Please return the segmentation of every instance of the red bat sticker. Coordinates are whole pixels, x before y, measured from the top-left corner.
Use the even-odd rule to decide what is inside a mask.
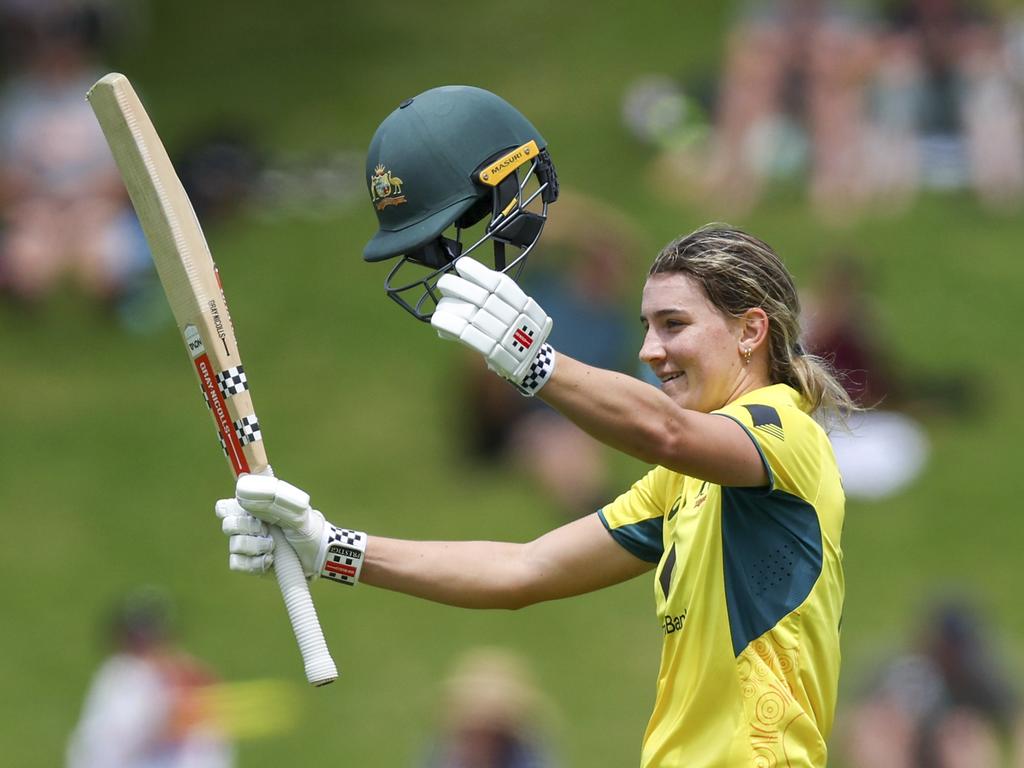
[[[208,357],[204,352],[194,360],[203,390],[213,414],[230,462],[236,476],[251,471],[234,428],[223,397],[218,386]]]

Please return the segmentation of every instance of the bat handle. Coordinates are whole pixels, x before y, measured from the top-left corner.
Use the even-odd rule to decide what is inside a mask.
[[[270,531],[275,543],[274,556],[274,567],[279,585],[304,664],[307,680],[314,686],[322,686],[333,682],[338,676],[337,668],[327,646],[310,593],[308,583],[297,555],[279,527],[271,526]]]

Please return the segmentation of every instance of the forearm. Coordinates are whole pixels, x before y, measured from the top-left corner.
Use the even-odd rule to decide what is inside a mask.
[[[516,609],[540,602],[582,594],[625,581],[649,570],[653,566],[630,555],[611,538],[596,513],[566,524],[526,544],[475,541],[457,542],[418,542],[372,537],[368,541],[361,582],[458,607]]]
[[[623,374],[586,365],[559,352],[554,374],[537,396],[542,399],[601,442],[648,463],[670,466],[680,455],[680,444],[686,437],[688,412],[676,405],[668,396],[649,384]]]
[[[361,578],[363,583],[458,607],[513,609],[529,604],[522,565],[523,544],[477,541],[451,542],[429,541],[410,541],[371,536],[368,541]]]

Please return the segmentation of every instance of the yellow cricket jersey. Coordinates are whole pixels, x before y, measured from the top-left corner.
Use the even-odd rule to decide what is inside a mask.
[[[657,564],[654,586],[658,620],[664,635],[654,710],[643,741],[642,768],[822,767],[827,763],[826,742],[833,722],[840,662],[839,631],[844,592],[840,543],[845,500],[833,452],[824,430],[806,413],[803,397],[784,384],[753,390],[715,413],[739,422],[757,446],[770,478],[767,488],[724,487],[658,467],[598,513],[614,539],[636,556]]]

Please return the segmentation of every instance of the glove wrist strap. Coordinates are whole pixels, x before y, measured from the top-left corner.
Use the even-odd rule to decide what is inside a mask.
[[[327,522],[329,528],[325,561],[320,573],[320,577],[351,586],[357,584],[360,577],[368,536],[362,532],[338,528]]]
[[[553,373],[555,366],[555,351],[549,343],[544,343],[538,351],[521,383],[516,385],[521,394],[528,397],[533,397],[547,382]]]

